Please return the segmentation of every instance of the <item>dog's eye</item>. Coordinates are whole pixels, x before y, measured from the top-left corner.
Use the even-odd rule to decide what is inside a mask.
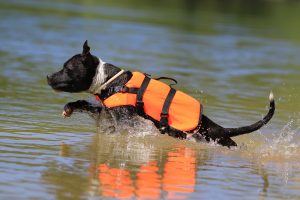
[[[64,71],[66,74],[70,76],[72,74],[70,69],[69,68],[65,68]]]

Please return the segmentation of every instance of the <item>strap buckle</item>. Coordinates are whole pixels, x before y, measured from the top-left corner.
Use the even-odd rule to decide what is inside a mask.
[[[124,84],[124,86],[121,86],[120,91],[121,93],[125,93],[128,92],[128,86],[127,88]]]
[[[159,131],[163,134],[165,134],[168,130],[169,126],[168,125],[168,118],[169,114],[167,113],[161,113],[160,116],[161,116],[160,120],[160,124]]]
[[[162,113],[160,114],[161,118],[168,118],[169,114],[167,113]]]
[[[167,127],[168,125],[168,117],[169,115],[165,113],[161,113],[160,124],[161,127]]]
[[[117,86],[106,89],[108,90],[110,94],[117,93],[117,92],[126,93],[128,90],[128,86],[127,88],[124,84],[123,86]]]

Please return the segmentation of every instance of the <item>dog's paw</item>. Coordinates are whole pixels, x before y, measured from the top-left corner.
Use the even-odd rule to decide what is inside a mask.
[[[65,118],[70,117],[72,115],[73,111],[74,110],[72,106],[68,103],[68,105],[67,103],[64,107],[63,113],[62,111],[62,116]]]

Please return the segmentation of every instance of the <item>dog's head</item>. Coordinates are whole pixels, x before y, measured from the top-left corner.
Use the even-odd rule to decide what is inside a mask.
[[[99,59],[90,53],[90,48],[86,41],[83,46],[83,50],[81,54],[75,55],[65,62],[63,66],[63,69],[59,71],[47,76],[48,83],[54,90],[68,92],[79,92],[88,90],[91,84],[96,73],[97,67],[99,64]]]
[[[90,52],[90,48],[88,45],[87,40],[83,45],[83,49],[81,54],[75,55],[65,62],[63,66],[63,69],[59,71],[47,76],[48,83],[53,89],[57,91],[72,92],[81,92],[86,91],[91,93],[95,92],[92,90],[99,85],[104,83],[108,79],[119,71],[120,69],[110,64],[106,63],[94,56]]]

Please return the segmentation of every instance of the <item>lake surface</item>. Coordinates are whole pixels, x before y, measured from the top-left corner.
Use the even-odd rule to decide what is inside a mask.
[[[235,1],[224,3],[217,1],[146,1],[129,0],[125,1],[60,1],[56,0],[34,1],[0,0],[0,138],[0,199],[114,199],[118,198],[139,199],[300,199],[300,91],[300,3],[296,1]],[[233,138],[240,145],[236,148],[230,149],[212,144],[201,144],[175,139],[158,133],[151,123],[138,121],[133,129],[124,127],[120,133],[109,134],[104,131],[86,114],[75,114],[69,119],[62,119],[61,114],[64,105],[70,101],[94,98],[87,94],[56,93],[46,84],[46,75],[60,69],[68,58],[80,52],[87,38],[93,53],[107,62],[132,70],[137,70],[158,76],[168,76],[176,78],[180,83],[175,87],[201,100],[205,114],[218,123],[226,127],[235,127],[247,125],[260,119],[267,112],[269,91],[274,91],[276,103],[276,113],[268,125],[255,133]],[[105,125],[103,120],[99,126]]]

